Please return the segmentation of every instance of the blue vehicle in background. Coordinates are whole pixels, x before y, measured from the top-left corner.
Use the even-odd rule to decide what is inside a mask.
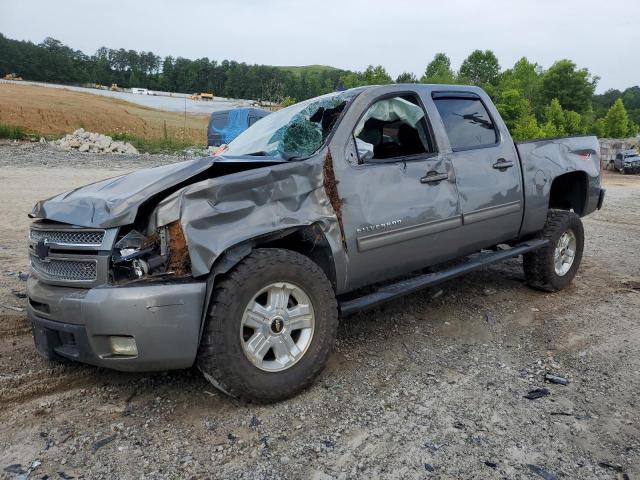
[[[218,146],[229,143],[244,131],[256,122],[271,113],[270,111],[254,108],[238,108],[234,109],[212,112],[208,126],[208,146]]]

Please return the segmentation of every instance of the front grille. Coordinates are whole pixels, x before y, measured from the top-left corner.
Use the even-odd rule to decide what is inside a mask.
[[[40,260],[37,256],[31,255],[31,265],[37,275],[46,280],[59,281],[76,281],[91,282],[97,280],[97,261],[94,259],[60,259],[48,257],[47,261]]]
[[[104,240],[105,231],[103,230],[88,231],[84,230],[72,231],[74,230],[47,230],[33,229],[30,230],[30,239],[36,243],[41,240],[45,240],[49,243],[53,243],[61,245],[87,245],[100,246]]]

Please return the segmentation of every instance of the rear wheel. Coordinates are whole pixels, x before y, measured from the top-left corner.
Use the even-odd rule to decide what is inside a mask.
[[[549,210],[546,223],[541,233],[542,237],[550,241],[548,245],[535,251],[525,254],[523,264],[526,281],[532,287],[547,291],[556,291],[565,288],[574,278],[581,262],[584,244],[584,230],[579,216],[573,212],[558,210]]]
[[[331,284],[320,267],[308,258],[296,252],[280,249],[256,249],[220,281],[214,290],[211,305],[198,356],[198,366],[208,380],[229,395],[251,401],[267,402],[280,400],[291,396],[310,385],[326,364],[335,340],[338,322],[337,305]]]

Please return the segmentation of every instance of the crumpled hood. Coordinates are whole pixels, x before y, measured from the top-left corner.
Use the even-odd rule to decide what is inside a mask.
[[[109,228],[131,224],[135,221],[140,206],[155,199],[159,201],[166,195],[205,175],[208,177],[222,175],[235,171],[269,166],[281,161],[256,161],[255,157],[227,159],[219,157],[204,157],[183,162],[135,171],[131,173],[107,179],[63,193],[37,203],[29,216],[33,218],[44,219],[91,228]],[[211,172],[203,173],[211,168]]]

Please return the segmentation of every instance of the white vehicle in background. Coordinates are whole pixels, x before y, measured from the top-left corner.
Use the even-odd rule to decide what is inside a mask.
[[[149,95],[149,93],[148,89],[144,88],[131,88],[131,93],[134,94]]]

